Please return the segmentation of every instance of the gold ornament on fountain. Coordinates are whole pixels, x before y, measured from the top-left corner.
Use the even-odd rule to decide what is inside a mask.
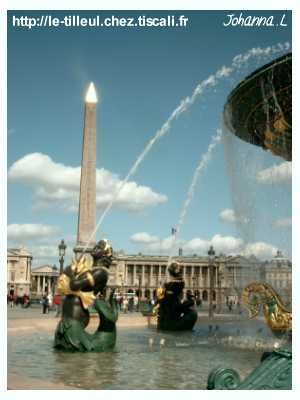
[[[157,293],[156,294],[159,300],[163,299],[165,297],[166,289],[160,286],[159,286],[157,290]],[[160,304],[157,304],[153,310],[153,315],[156,315],[158,318],[159,316],[157,312],[161,306]]]
[[[91,305],[95,299],[93,292],[72,291],[70,287],[70,277],[64,274],[62,274],[59,279],[58,281],[57,288],[58,292],[62,293],[66,295],[70,295],[71,294],[81,298],[82,303],[84,308],[87,309],[89,305]],[[84,271],[86,264],[86,258],[84,257],[77,263],[75,259],[73,257],[72,262],[71,268],[74,272],[75,270],[75,275],[77,275]]]
[[[280,296],[277,291],[268,284],[259,282],[247,284],[242,293],[242,301],[245,307],[248,309],[250,318],[254,318],[260,310],[261,305],[259,297],[255,295],[250,299],[250,293],[255,292],[259,293],[263,302],[263,309],[265,317],[266,318],[268,327],[273,331],[292,331],[292,311],[286,308]]]

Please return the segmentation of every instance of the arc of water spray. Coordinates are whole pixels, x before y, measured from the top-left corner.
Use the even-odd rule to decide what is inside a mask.
[[[266,55],[272,53],[281,52],[289,49],[290,45],[286,42],[285,47],[279,43],[277,50],[275,46],[263,49],[259,48],[254,48],[245,53],[245,54],[234,57],[231,67],[227,68],[224,66],[214,75],[212,75],[197,86],[191,98],[189,97],[182,101],[179,106],[175,109],[167,121],[151,140],[145,149],[138,158],[136,162],[116,192],[113,198],[107,207],[96,227],[92,233],[79,258],[79,259],[83,256],[93,237],[120,192],[130,177],[136,170],[138,166],[157,140],[164,136],[165,133],[170,129],[172,120],[177,117],[195,102],[196,98],[204,91],[207,86],[215,86],[218,82],[219,79],[228,78],[230,73],[236,68],[240,69],[242,65],[247,63],[251,57]]]
[[[211,159],[211,154],[213,149],[220,143],[222,130],[218,130],[217,135],[213,136],[212,141],[210,145],[206,154],[202,156],[202,160],[200,164],[194,173],[192,181],[188,192],[186,201],[185,201],[183,209],[181,213],[180,217],[174,237],[172,243],[167,266],[171,262],[175,246],[181,226],[183,222],[188,206],[192,199],[194,195],[194,188],[196,183],[200,177],[203,169],[207,166]],[[168,275],[166,270],[164,279],[164,283],[165,283]]]

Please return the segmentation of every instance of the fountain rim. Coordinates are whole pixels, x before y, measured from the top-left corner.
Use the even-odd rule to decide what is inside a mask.
[[[234,87],[227,97],[223,110],[224,115],[225,111],[229,105],[230,101],[231,98],[242,85],[262,72],[267,70],[273,66],[281,62],[292,58],[292,52],[290,52],[286,54],[273,60],[266,64],[260,67],[251,73],[249,74],[240,82]]]

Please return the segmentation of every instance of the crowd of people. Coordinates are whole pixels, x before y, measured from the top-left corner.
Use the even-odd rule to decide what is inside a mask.
[[[30,296],[27,296],[25,293],[23,296],[9,295],[7,293],[7,305],[9,304],[10,307],[17,306],[21,305],[22,308],[28,308],[30,305]]]
[[[137,311],[138,303],[138,298],[136,297],[130,297],[128,300],[126,297],[122,298],[124,297],[116,298],[115,296],[114,300],[118,310],[119,310],[125,313],[129,313],[127,312],[133,313],[135,309],[135,311]]]

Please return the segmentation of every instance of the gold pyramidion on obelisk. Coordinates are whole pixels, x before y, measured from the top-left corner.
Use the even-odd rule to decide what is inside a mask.
[[[80,256],[85,246],[89,240],[96,226],[96,131],[97,109],[97,97],[94,85],[91,81],[86,98],[84,124],[83,145],[81,174],[79,203],[78,226],[78,230],[77,243],[74,249],[76,260]],[[90,253],[96,242],[96,236],[95,233],[90,243],[85,252],[84,256],[87,257],[87,264],[89,265],[91,261]]]

